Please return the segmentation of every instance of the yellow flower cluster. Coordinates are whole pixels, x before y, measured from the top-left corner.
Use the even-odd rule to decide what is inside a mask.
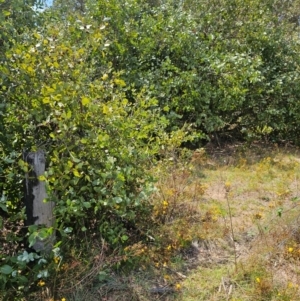
[[[163,214],[166,214],[166,211],[169,205],[169,204],[165,199],[163,202]]]
[[[57,264],[60,262],[60,257],[54,257],[53,259],[56,265]]]

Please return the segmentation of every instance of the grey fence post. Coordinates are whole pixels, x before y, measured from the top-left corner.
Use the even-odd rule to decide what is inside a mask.
[[[54,202],[47,200],[47,196],[45,182],[39,179],[40,176],[44,175],[46,162],[45,155],[44,151],[40,150],[34,152],[23,152],[23,161],[27,162],[29,166],[29,170],[26,174],[25,181],[25,203],[27,220],[25,222],[26,226],[35,225],[40,225],[46,227],[52,227],[54,224],[54,217],[53,212],[54,206]],[[49,252],[52,248],[54,240],[54,233],[51,237],[45,240],[37,239],[36,243],[32,247],[37,251]]]

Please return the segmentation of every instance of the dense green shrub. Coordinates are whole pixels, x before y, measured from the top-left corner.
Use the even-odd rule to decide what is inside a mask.
[[[135,241],[134,233],[138,233],[140,224],[147,220],[151,206],[147,196],[152,192],[154,180],[148,170],[161,150],[168,145],[168,135],[164,134],[168,121],[160,112],[157,100],[146,90],[137,91],[123,80],[120,73],[113,70],[107,56],[110,43],[106,37],[106,23],[99,23],[88,16],[73,15],[66,18],[65,22],[49,21],[41,28],[26,31],[6,52],[0,71],[4,79],[2,83],[1,100],[4,111],[1,122],[6,131],[1,132],[0,147],[1,155],[0,170],[2,181],[0,185],[1,197],[1,209],[6,212],[0,226],[10,232],[12,220],[21,228],[24,217],[22,197],[23,193],[23,180],[28,167],[22,159],[22,150],[45,149],[48,161],[46,174],[39,180],[46,181],[48,189],[48,198],[56,203],[55,212],[56,223],[54,228],[59,237],[72,239],[69,244],[83,243],[82,238],[88,236],[103,240],[113,249]],[[0,271],[1,290],[20,287],[28,289],[34,281],[48,277],[50,273],[47,268],[48,260],[34,253],[14,253],[19,249],[8,249],[0,255],[3,265]],[[31,245],[36,237],[45,237],[52,234],[52,229],[40,229],[29,227],[28,239]],[[15,246],[22,238],[23,233],[14,230],[12,234],[1,237],[3,244]],[[126,97],[126,91],[130,91],[132,99]],[[33,269],[28,266],[30,262],[35,265]]]
[[[111,1],[109,5],[102,1],[98,1],[101,8],[93,15],[100,20],[106,17],[110,25],[109,36],[112,43],[109,54],[115,70],[125,70],[122,78],[127,82],[133,83],[137,89],[147,88],[159,101],[159,106],[169,108],[166,115],[171,122],[170,128],[178,127],[187,122],[192,124],[209,135],[216,133],[229,132],[233,135],[248,138],[256,138],[271,133],[275,139],[287,138],[294,140],[297,127],[298,111],[297,97],[299,84],[298,67],[299,63],[298,36],[297,31],[289,22],[292,9],[287,2],[282,8],[272,2],[227,0],[221,1],[183,1],[176,4],[172,1],[161,1],[156,5],[133,0],[129,1]],[[286,17],[282,18],[282,11],[286,12]]]

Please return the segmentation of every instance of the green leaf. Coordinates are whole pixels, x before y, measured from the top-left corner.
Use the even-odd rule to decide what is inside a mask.
[[[98,280],[101,282],[108,280],[109,276],[105,271],[100,271],[98,275]]]
[[[296,196],[296,197],[291,198],[291,201],[294,202],[298,202],[300,199],[300,198]]]
[[[123,242],[127,241],[129,237],[126,235],[122,235],[121,239]]]
[[[49,277],[49,271],[47,270],[43,270],[39,271],[39,273],[37,274],[37,278],[45,278]]]
[[[81,101],[83,106],[85,106],[89,104],[90,103],[90,99],[86,97],[82,97],[82,100]]]
[[[0,273],[5,274],[3,275],[8,275],[12,273],[13,272],[13,268],[11,266],[7,265],[4,265],[0,267]]]
[[[120,86],[121,87],[125,87],[126,85],[125,81],[121,79],[115,79],[114,81],[116,85]]]
[[[62,231],[65,231],[63,232],[67,234],[72,233],[73,229],[72,227],[67,227]]]
[[[32,247],[36,242],[36,240],[38,236],[38,232],[33,232],[35,233],[30,234],[28,238],[29,243],[29,247]]]
[[[114,200],[116,204],[119,204],[123,202],[123,199],[120,197],[115,197]]]
[[[74,176],[80,178],[78,177],[82,177],[81,176],[77,170],[75,168],[73,171]]]
[[[103,105],[102,112],[103,110],[103,114],[108,114],[110,112],[110,108],[106,105]]]
[[[67,119],[70,119],[72,115],[72,111],[70,110],[68,110],[66,116]]]
[[[52,233],[52,229],[51,228],[47,229],[49,228],[43,228],[39,230],[38,235],[39,239],[44,240],[48,238]]]
[[[18,280],[19,284],[23,285],[28,283],[28,280],[26,276],[18,275]]]
[[[44,175],[40,175],[38,178],[39,181],[46,181],[46,177]]]
[[[0,202],[0,209],[4,211],[4,212],[8,212],[7,206],[4,204]]]
[[[70,153],[70,155],[72,159],[73,162],[77,163],[81,162],[81,160],[75,157],[76,156],[72,153]]]
[[[84,202],[83,204],[85,208],[90,209],[88,208],[92,208],[90,207],[92,206],[90,202]]]

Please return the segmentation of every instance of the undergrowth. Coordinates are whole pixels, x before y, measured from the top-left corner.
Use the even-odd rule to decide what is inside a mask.
[[[158,179],[155,191],[151,197],[152,211],[147,220],[141,220],[138,229],[132,229],[136,234],[136,242],[123,248],[109,249],[105,241],[94,240],[84,244],[82,249],[75,248],[66,257],[52,256],[52,267],[55,271],[55,278],[48,282],[40,280],[36,285],[36,291],[29,300],[66,300],[71,301],[92,300],[173,300],[190,301],[194,300],[213,301],[219,300],[246,301],[295,301],[300,299],[300,239],[299,200],[300,157],[297,149],[293,148],[284,149],[273,146],[255,146],[245,149],[243,145],[231,146],[221,149],[203,149],[172,154],[153,168],[152,175]]]

